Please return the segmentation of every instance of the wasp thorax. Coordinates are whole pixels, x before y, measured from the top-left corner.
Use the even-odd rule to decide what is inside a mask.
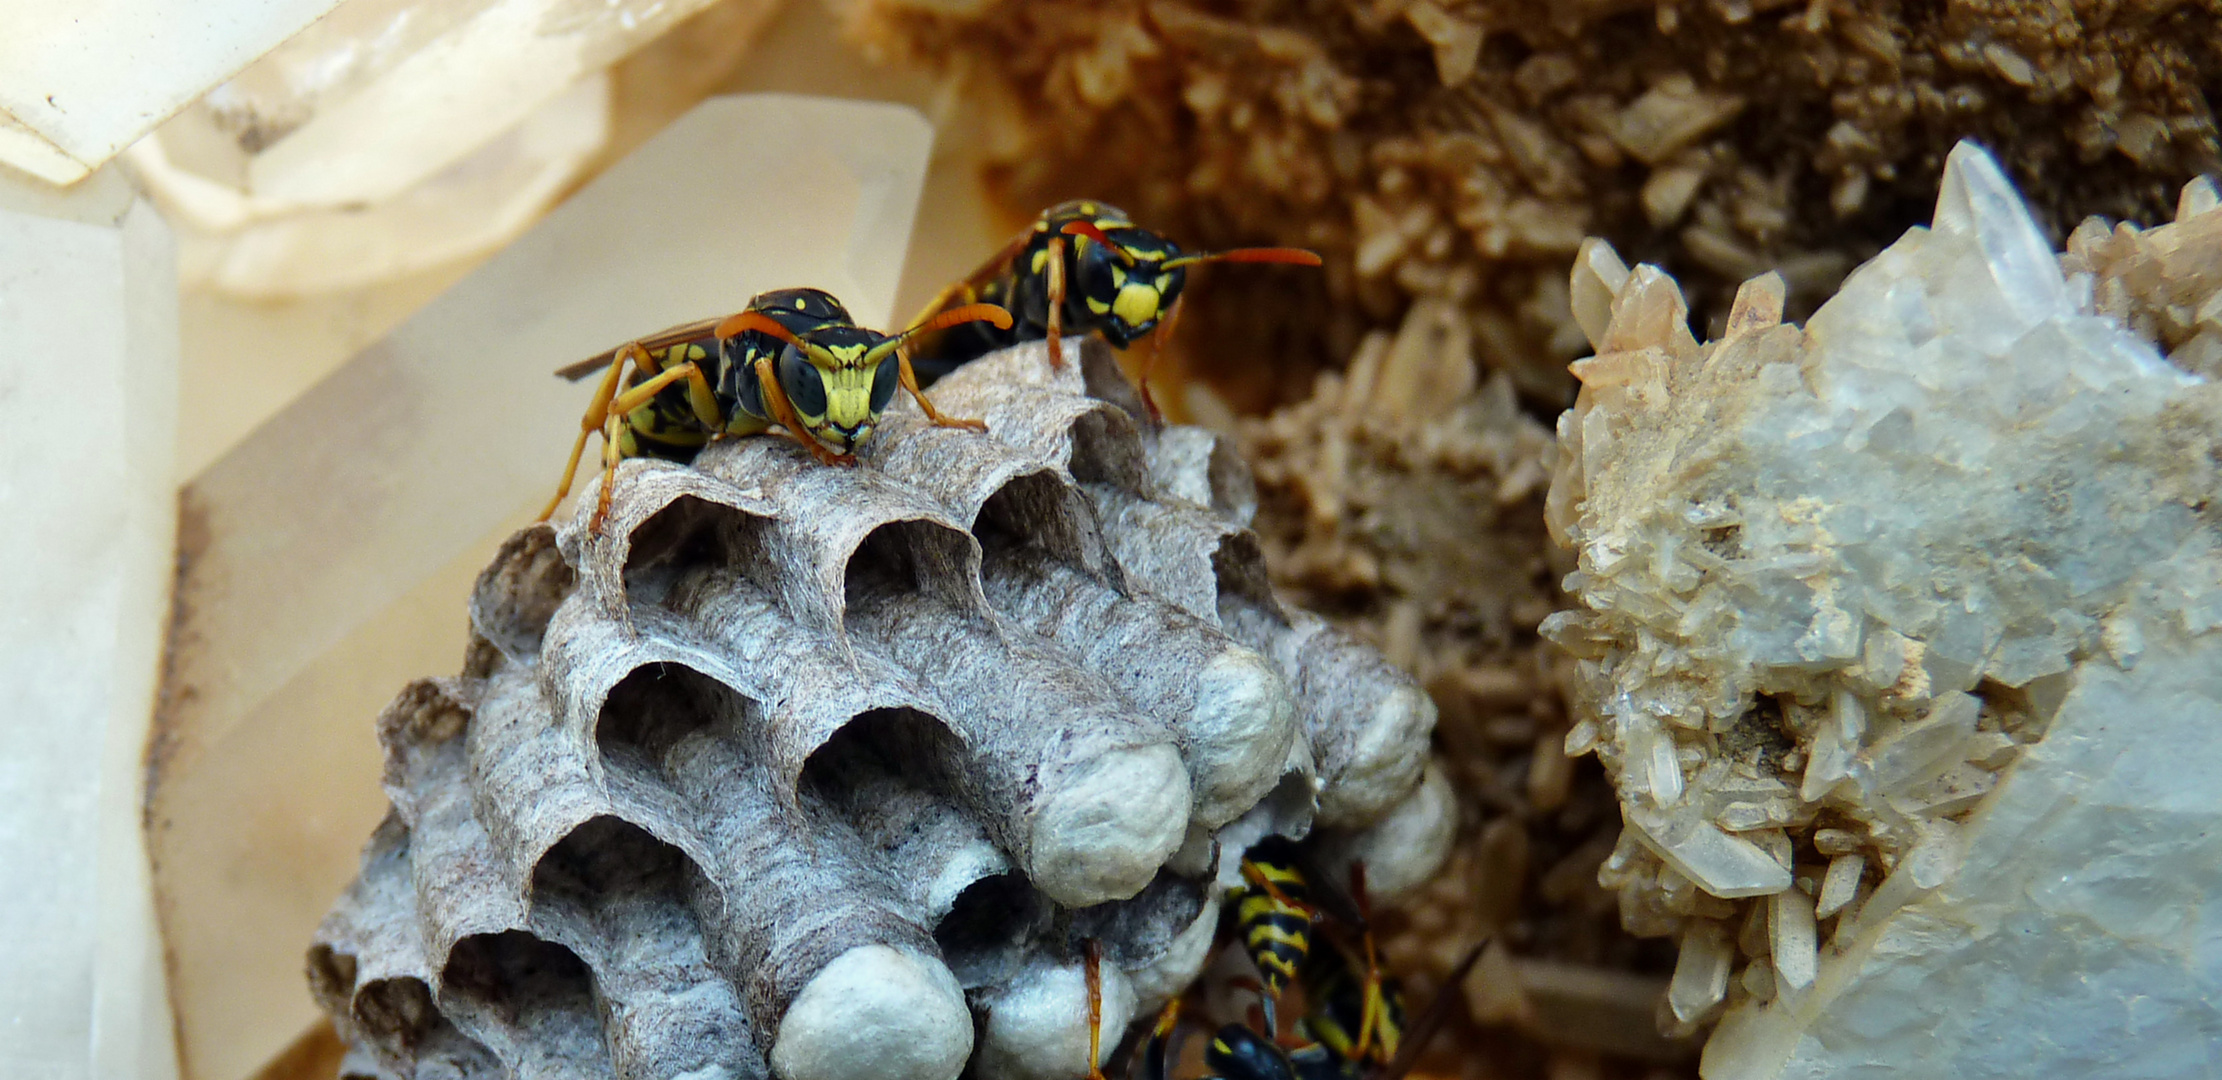
[[[1082,1075],[1088,1034],[1082,939],[1100,945],[1104,1054],[1117,1045],[1122,1017],[1152,1014],[1202,970],[1229,872],[1210,853],[1310,823],[1359,835],[1414,795],[1434,718],[1424,693],[1370,649],[1275,599],[1243,515],[1256,499],[1233,451],[1200,429],[1168,428],[1145,441],[1138,402],[1089,397],[1124,389],[1113,355],[1098,342],[1056,367],[1040,342],[989,356],[937,384],[949,407],[995,419],[988,434],[952,431],[907,408],[880,414],[893,392],[890,338],[809,334],[775,354],[761,336],[746,344],[821,433],[861,416],[862,468],[821,468],[784,439],[713,440],[691,462],[623,460],[604,521],[586,504],[561,531],[541,524],[512,538],[472,597],[473,648],[464,675],[412,685],[379,722],[394,813],[373,840],[360,877],[320,929],[310,967],[314,991],[341,1034],[380,1075],[511,1075],[554,1060],[582,1076],[689,1074],[779,1080],[1024,1080]]]

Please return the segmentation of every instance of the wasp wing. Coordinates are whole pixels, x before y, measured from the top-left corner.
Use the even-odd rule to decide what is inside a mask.
[[[720,316],[677,325],[646,337],[635,339],[625,344],[637,344],[651,353],[685,342],[710,336],[717,326],[728,317]],[[617,353],[624,346],[620,345],[589,358],[557,369],[555,374],[564,379],[577,381],[606,370]]]

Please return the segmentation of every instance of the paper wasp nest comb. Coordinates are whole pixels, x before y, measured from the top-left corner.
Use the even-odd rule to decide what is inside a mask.
[[[983,359],[936,385],[938,405],[988,422],[988,435],[934,427],[898,408],[857,469],[822,468],[785,440],[746,438],[712,445],[692,467],[626,461],[602,532],[588,532],[592,498],[568,527],[519,532],[482,576],[471,605],[475,639],[462,676],[413,683],[379,719],[392,811],[310,951],[312,988],[352,1047],[348,1074],[949,1079],[971,1060],[980,1076],[1074,1077],[1086,1064],[1085,940],[1103,947],[1105,1050],[1130,1018],[1168,999],[1200,971],[1239,852],[1264,832],[1340,831],[1343,851],[1374,836],[1446,835],[1448,800],[1419,782],[1435,711],[1422,692],[1369,648],[1274,599],[1247,518],[1255,499],[1233,450],[1197,428],[1148,433],[1110,354],[1092,341],[1060,372],[1034,344]],[[1441,843],[1404,844],[1407,861],[1441,858]]]

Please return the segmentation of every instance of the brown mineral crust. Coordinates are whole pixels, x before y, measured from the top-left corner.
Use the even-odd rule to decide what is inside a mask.
[[[1250,345],[1192,359],[1236,408],[1258,412],[1302,396],[1312,369],[1342,365],[1366,329],[1392,323],[1419,297],[1455,303],[1488,366],[1510,372],[1530,402],[1556,409],[1572,396],[1563,367],[1583,346],[1567,314],[1563,269],[1583,235],[1598,235],[1681,280],[1701,321],[1717,325],[1738,281],[1777,268],[1790,284],[1789,317],[1802,317],[1849,268],[1925,216],[1947,148],[1970,135],[1997,152],[2057,239],[2088,213],[2141,221],[2165,220],[2181,183],[2218,160],[2211,96],[2222,79],[2222,5],[2211,0],[2054,4],[2009,0],[1851,5],[1753,0],[1578,5],[1464,0],[1160,2],[850,0],[850,31],[876,56],[952,74],[1015,213],[1080,195],[1109,199],[1191,248],[1266,242],[1311,246],[1329,259],[1325,274],[1227,267],[1203,271],[1184,338]]]
[[[1621,829],[1614,791],[1596,762],[1566,758],[1561,656],[1538,638],[1535,626],[1560,603],[1543,533],[1543,493],[1553,451],[1549,434],[1522,410],[1507,375],[1477,382],[1448,304],[1418,304],[1399,333],[1374,332],[1361,343],[1349,371],[1319,375],[1310,399],[1240,423],[1238,440],[1257,480],[1260,507],[1254,524],[1278,586],[1287,598],[1327,615],[1423,680],[1440,709],[1435,749],[1460,799],[1459,839],[1448,867],[1381,921],[1384,964],[1405,981],[1409,1008],[1422,1008],[1473,942],[1498,941],[1492,961],[1552,964],[1566,1001],[1622,984],[1562,977],[1567,971],[1661,979],[1673,968],[1673,950],[1622,931],[1615,896],[1598,885],[1597,873]],[[1467,1013],[1421,1073],[1483,1077],[1687,1075],[1687,1067],[1599,1054],[1614,1046],[1659,1046],[1648,1005],[1605,1013],[1605,1022],[1574,1026],[1508,984],[1528,978],[1487,965],[1467,986]]]

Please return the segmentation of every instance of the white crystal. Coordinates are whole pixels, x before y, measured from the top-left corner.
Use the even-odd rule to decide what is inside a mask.
[[[1939,698],[1926,715],[1879,742],[1867,754],[1877,784],[1885,794],[1905,789],[1933,776],[1943,768],[1962,759],[1956,752],[1961,751],[1973,734],[1980,703],[1971,694],[1955,693]]]
[[[1741,836],[1730,834],[1702,818],[1686,805],[1670,811],[1655,811],[1624,803],[1626,822],[1642,841],[1672,867],[1713,896],[1731,898],[1767,895],[1791,887],[1791,872],[1763,847]]]
[[[708,4],[709,0],[488,0],[466,5],[426,0],[350,0],[317,25],[260,59],[180,119],[207,132],[164,132],[173,141],[221,142],[228,133],[259,133],[235,148],[242,192],[274,203],[331,207],[384,201],[461,160],[584,77],[609,65]]]
[[[2221,494],[2222,395],[2100,309],[2189,330],[2210,289],[2199,275],[2222,262],[2222,230],[2175,225],[2165,245],[2095,229],[2078,232],[2074,286],[1995,163],[1969,144],[1950,155],[1932,228],[1914,229],[1851,275],[1803,329],[1755,324],[1695,352],[1672,342],[1670,284],[1646,266],[1631,271],[1599,347],[1624,350],[1575,363],[1583,382],[1546,510],[1553,533],[1586,558],[1566,586],[1580,606],[1551,622],[1551,638],[1577,654],[1575,718],[1670,714],[1700,702],[1709,719],[1674,813],[1652,807],[1655,747],[1630,725],[1600,726],[1596,750],[1618,783],[1629,829],[1678,870],[1709,888],[1768,861],[1786,888],[1793,834],[1834,862],[1807,891],[1757,890],[1721,926],[1744,924],[1745,998],[1729,1007],[1704,1056],[1707,1080],[1840,1076],[2212,1076],[2222,1008],[2222,943],[2205,899],[2222,888],[2222,734],[2222,549],[2208,520]],[[1753,817],[1735,778],[1758,775],[1797,787],[1785,826],[1729,835],[1677,812],[1701,806],[1739,825]],[[1625,910],[1661,910],[1669,891],[1632,873],[1619,885]],[[1647,348],[1672,358],[1672,378],[1647,378],[1625,357]],[[1695,581],[1667,566],[1693,547],[1710,555]],[[1701,526],[1690,507],[1733,505],[1734,523]],[[2207,187],[2183,196],[2188,217],[2210,221]],[[1833,914],[1837,924],[1824,952],[1811,922]],[[2165,310],[2171,274],[2186,275],[2176,308]],[[2141,274],[2134,312],[2121,283]],[[1867,867],[1888,868],[1869,892]],[[1710,920],[1683,915],[1686,934]]]
[[[162,222],[113,169],[64,192],[0,175],[0,472],[0,640],[0,883],[0,1072],[49,1080],[176,1076],[165,976],[141,823],[145,752],[168,609],[176,521],[173,465],[179,353],[174,254]],[[90,428],[56,421],[82,417]]]
[[[1683,938],[1669,989],[1668,1002],[1674,1015],[1683,1022],[1694,1022],[1724,1000],[1734,958],[1733,947],[1717,924],[1707,923],[1695,928]]]
[[[2222,766],[2222,638],[2168,633],[2133,674],[2101,662],[2084,664],[2046,740],[2032,746],[1971,823],[1966,859],[1957,877],[1884,918],[1863,912],[1858,940],[1824,963],[1815,993],[1790,1016],[1763,1010],[1731,1011],[1706,1051],[1707,1079],[1917,1075],[2003,1077],[2066,1075],[2188,1078],[2212,1076],[2213,1033],[2222,1022],[2222,939],[2210,933],[2222,888],[2222,794],[2208,779]]]
[[[1816,913],[1813,898],[1795,887],[1773,894],[1769,899],[1770,954],[1778,978],[1783,985],[1802,990],[1812,983],[1818,964],[1815,921]]]
[[[14,3],[0,6],[0,161],[56,184],[73,184],[176,111],[333,8],[338,0],[104,0],[100,3]]]
[[[495,249],[527,228],[603,150],[610,134],[612,79],[599,74],[583,79],[459,161],[385,200],[337,207],[309,206],[252,196],[191,170],[173,156],[161,132],[129,149],[126,159],[181,230],[181,266],[188,285],[261,300],[335,292],[387,281]]]
[[[1858,854],[1842,854],[1831,861],[1824,877],[1815,910],[1815,917],[1826,919],[1844,909],[1853,899],[1862,876],[1865,864],[1864,857]]]

